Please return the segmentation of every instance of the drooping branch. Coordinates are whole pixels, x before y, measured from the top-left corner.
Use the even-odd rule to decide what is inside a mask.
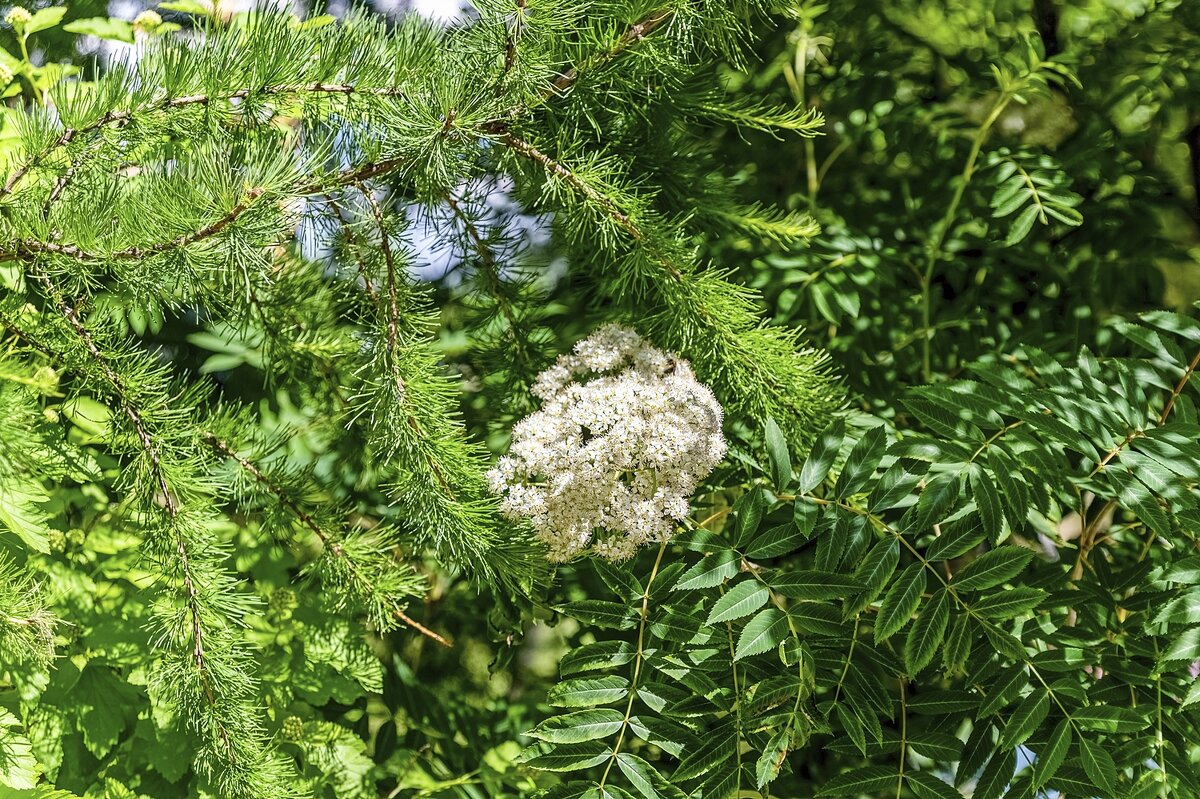
[[[578,176],[575,172],[529,143],[509,131],[500,136],[502,142],[515,152],[540,164],[549,173],[566,183],[575,191],[597,206],[625,232],[638,245],[647,245],[645,233],[614,200]],[[677,281],[683,281],[682,271],[673,263],[653,248],[648,248],[655,259],[672,278]]]
[[[601,52],[582,64],[569,69],[552,82],[551,86],[543,96],[547,97],[565,94],[579,79],[582,74],[601,68],[616,59],[632,46],[640,42],[661,26],[670,21],[674,15],[674,10],[670,8],[660,8],[648,14],[628,27],[608,50]]]
[[[480,268],[484,275],[489,291],[495,296],[498,308],[508,325],[510,338],[517,358],[525,368],[532,368],[532,361],[525,341],[518,333],[520,322],[509,298],[504,294],[500,269],[494,250],[484,238],[477,225],[465,212],[461,205],[452,194],[446,193],[445,200],[452,213],[462,226],[478,256]]]
[[[77,310],[69,304],[47,276],[39,272],[31,271],[81,342],[94,364],[106,381],[123,414],[129,419],[139,443],[149,462],[161,505],[174,528],[181,509],[178,500],[170,489],[163,466],[161,450],[148,429],[140,409],[131,401],[124,381],[99,347],[79,316]],[[175,534],[175,546],[191,624],[192,646],[191,658],[199,674],[206,700],[210,707],[215,707],[217,703],[206,659],[205,639],[199,593],[187,541],[176,527]],[[231,763],[236,761],[232,743],[224,726],[218,725],[218,733]]]
[[[320,526],[312,515],[307,511],[255,463],[236,452],[231,445],[208,431],[204,431],[200,435],[217,453],[234,461],[261,485],[304,526],[316,535],[326,549],[345,564],[349,573],[365,592],[371,589],[370,581],[348,555],[340,542]],[[445,647],[453,647],[447,639],[408,616],[401,607],[393,607],[391,613],[401,622]]]

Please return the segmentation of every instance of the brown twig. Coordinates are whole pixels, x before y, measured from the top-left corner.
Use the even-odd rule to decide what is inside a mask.
[[[1117,503],[1115,499],[1108,499],[1099,511],[1086,525],[1080,535],[1076,559],[1071,574],[1072,582],[1077,581],[1082,577],[1085,561],[1091,550],[1105,539],[1097,540],[1095,537],[1103,520],[1115,510]],[[1157,427],[1165,424],[1176,402],[1197,370],[1200,366],[1200,351],[1198,351],[1171,392],[1157,421]],[[1144,431],[1133,431],[1127,435],[1123,441],[1108,452],[1091,472],[1089,476],[1094,476],[1104,469],[1114,459],[1133,441],[1144,435]]]

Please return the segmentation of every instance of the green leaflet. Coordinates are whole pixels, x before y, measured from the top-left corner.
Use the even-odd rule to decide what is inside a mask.
[[[769,592],[766,586],[752,579],[748,579],[735,585],[715,602],[706,621],[709,626],[719,623],[741,618],[754,612],[767,603],[769,596]]]
[[[1015,546],[1006,546],[987,552],[970,563],[956,574],[952,584],[956,590],[969,591],[978,591],[997,586],[1013,578],[1022,571],[1033,557],[1033,551]]]
[[[877,643],[885,640],[907,624],[919,603],[926,584],[925,567],[918,562],[907,567],[897,578],[881,602],[875,624],[874,639]]]
[[[607,737],[614,734],[623,726],[624,720],[623,715],[615,709],[605,708],[579,711],[560,716],[553,717],[544,721],[528,733],[531,737],[551,743],[575,744]]]
[[[742,630],[738,639],[734,659],[738,660],[765,652],[781,643],[788,634],[787,616],[776,608],[768,608],[759,612]]]

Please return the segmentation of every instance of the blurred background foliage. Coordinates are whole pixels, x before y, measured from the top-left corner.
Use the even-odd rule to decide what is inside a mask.
[[[966,361],[1001,357],[1023,344],[1065,354],[1086,345],[1104,352],[1125,347],[1103,323],[1156,307],[1185,308],[1200,297],[1200,4],[1183,0],[841,0],[835,3],[796,3],[761,27],[747,64],[727,64],[716,77],[730,94],[813,109],[826,119],[818,138],[783,137],[744,128],[714,127],[708,144],[715,159],[738,170],[743,199],[812,213],[823,231],[809,242],[781,252],[767,237],[727,234],[698,242],[739,280],[762,290],[775,323],[807,329],[813,342],[828,349],[855,405],[905,426],[897,396],[909,386],[956,376]],[[592,639],[571,620],[556,620],[546,610],[521,636],[521,609],[481,606],[475,589],[428,564],[433,585],[418,618],[437,629],[455,631],[453,650],[406,632],[370,642],[383,667],[332,627],[322,674],[273,671],[287,684],[277,735],[294,746],[337,752],[337,757],[308,759],[325,796],[341,795],[380,774],[383,796],[523,796],[535,786],[531,772],[515,764],[518,737],[541,719],[561,654]],[[185,762],[142,737],[138,707],[111,693],[122,684],[97,665],[73,670],[68,663],[53,678],[80,697],[78,718],[60,720],[58,740],[36,744],[58,755],[58,787],[83,792],[97,763],[117,745],[129,751],[107,774],[115,783],[137,775],[141,792],[150,795]],[[319,433],[311,435],[303,400],[264,384],[254,369],[258,340],[232,346],[193,324],[172,325],[128,311],[127,325],[173,343],[181,363],[220,373],[229,388],[259,403],[263,426],[285,434],[297,460],[330,470]],[[523,216],[499,186],[490,205],[474,213],[529,230],[524,260],[541,264],[539,339],[549,354],[577,338],[588,295],[554,279],[563,272],[540,230],[547,220]],[[494,406],[460,329],[472,310],[452,270],[431,269],[443,315],[445,356],[463,374],[465,418],[499,452],[506,442],[499,431],[528,408]],[[112,17],[131,23],[141,6],[74,0],[61,23],[31,37],[30,66],[64,64],[90,74],[128,35],[119,25],[109,41],[72,22]],[[255,577],[268,606],[251,631],[281,652],[329,620],[287,588],[290,555],[248,547],[242,568]],[[78,523],[52,544],[71,561],[120,552],[122,542],[102,524],[110,498],[77,496],[59,514]],[[603,582],[591,568],[562,567],[547,605],[604,594]],[[109,558],[103,572],[74,580],[75,600],[105,614],[106,581],[121,565]],[[187,28],[206,7],[184,1],[158,7],[163,19]],[[22,47],[12,30],[2,32],[0,43],[19,67]],[[429,219],[426,254],[439,263],[438,220]],[[736,459],[714,482],[736,482],[742,464]],[[256,531],[230,527],[229,540],[254,540]],[[122,298],[112,297],[110,313],[127,314]],[[76,421],[87,421],[87,408],[72,407]],[[660,163],[646,166],[661,177],[669,171]],[[327,9],[297,8],[307,18]],[[350,739],[331,720],[358,732]],[[398,15],[406,6],[376,9]]]

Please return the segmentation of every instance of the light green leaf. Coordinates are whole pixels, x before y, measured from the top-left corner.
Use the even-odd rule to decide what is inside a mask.
[[[747,616],[765,605],[769,599],[769,592],[765,586],[753,579],[748,579],[735,585],[715,602],[706,621],[706,625],[713,625]]]
[[[653,766],[643,759],[635,755],[625,752],[620,752],[616,758],[617,765],[633,787],[646,799],[661,799],[661,795],[654,786],[655,781],[661,782],[662,778],[657,773]]]
[[[776,779],[786,757],[790,741],[790,730],[784,729],[773,734],[764,748],[756,763],[755,773],[757,786],[760,790]]]
[[[1039,215],[1039,206],[1032,204],[1026,207],[1013,221],[1003,242],[1003,246],[1010,247],[1019,243],[1027,237]]]
[[[611,747],[598,741],[594,741],[584,744],[555,746],[545,753],[538,753],[535,748],[528,749],[522,756],[522,762],[534,769],[553,772],[566,772],[582,770],[601,764],[611,757]]]
[[[26,34],[31,34],[58,26],[68,10],[66,6],[59,6],[40,9],[34,13],[31,21],[27,23],[24,29]]]
[[[49,531],[46,514],[40,506],[51,499],[40,484],[14,476],[0,477],[0,525],[14,533],[31,549],[45,554],[50,551],[48,535]]]
[[[673,590],[694,590],[714,587],[737,574],[739,559],[736,553],[731,550],[719,550],[706,556],[691,567],[680,577]]]
[[[620,700],[627,696],[629,683],[626,678],[614,675],[608,675],[600,677],[566,680],[555,684],[548,693],[547,701],[551,706],[572,708],[585,707],[592,707]]]
[[[624,641],[599,641],[578,646],[563,656],[559,663],[559,674],[564,677],[574,674],[620,667],[633,661],[635,653],[632,643]]]
[[[21,726],[20,720],[7,710],[0,708],[0,784],[12,789],[25,790],[35,788],[42,769],[33,753],[30,741],[24,734],[18,731]]]
[[[134,40],[134,29],[130,23],[120,19],[103,17],[93,17],[74,20],[63,26],[64,30],[68,32],[94,36],[101,39],[116,41],[132,44]]]

